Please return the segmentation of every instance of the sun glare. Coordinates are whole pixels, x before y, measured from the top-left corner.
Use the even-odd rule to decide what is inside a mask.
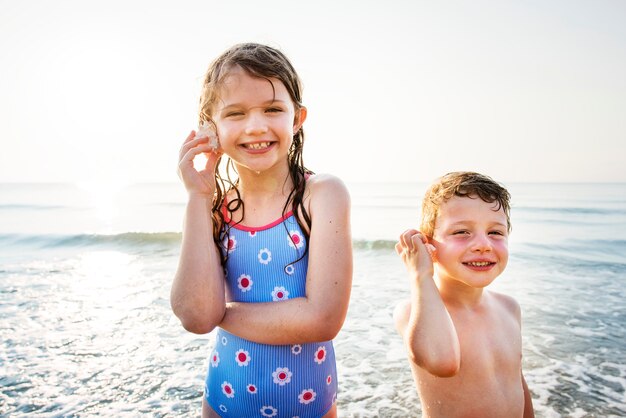
[[[133,279],[139,276],[139,265],[137,265],[133,256],[121,252],[109,250],[92,251],[81,254],[76,265],[76,270],[79,279],[73,282],[73,290],[81,299],[87,301],[88,312],[92,319],[92,325],[97,328],[108,328],[112,322],[125,312],[121,305],[128,303],[128,296],[132,291]]]
[[[88,195],[90,207],[98,221],[102,222],[104,226],[110,226],[114,217],[118,214],[119,210],[116,200],[119,194],[127,185],[125,182],[117,181],[90,181],[88,182],[81,182],[77,183],[78,188],[84,191]]]

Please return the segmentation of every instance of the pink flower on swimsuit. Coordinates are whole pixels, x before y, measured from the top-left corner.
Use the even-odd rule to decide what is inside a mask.
[[[227,248],[228,252],[230,253],[234,251],[236,249],[237,245],[237,240],[233,237],[227,237],[229,238],[225,238],[223,243],[225,248]]]
[[[311,389],[304,389],[298,397],[299,401],[304,404],[308,404],[314,401],[316,397],[316,393]]]
[[[227,398],[232,398],[235,396],[235,392],[231,384],[230,383],[225,381],[225,382],[222,383],[221,388],[222,386],[222,391]]]
[[[238,279],[238,287],[242,292],[246,292],[250,290],[253,284],[253,282],[250,276],[245,274],[242,274]]]
[[[292,231],[289,231],[288,244],[293,248],[301,249],[304,245],[304,238],[300,232],[294,230],[290,230]]]
[[[211,366],[213,367],[217,367],[219,364],[220,360],[219,356],[219,352],[215,351],[211,357]]]
[[[275,287],[271,294],[272,296],[273,301],[279,301],[288,299],[289,293],[284,287]]]
[[[321,346],[316,350],[315,357],[314,361],[318,364],[322,364],[326,359],[326,351],[325,347]]]
[[[241,349],[235,353],[235,356],[237,364],[241,367],[246,366],[250,363],[250,357],[248,352],[242,349]]]
[[[277,368],[272,374],[273,379],[274,383],[279,384],[277,385],[283,386],[286,384],[291,382],[292,372],[287,368]]]

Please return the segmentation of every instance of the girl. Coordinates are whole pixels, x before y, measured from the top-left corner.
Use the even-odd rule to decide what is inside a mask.
[[[215,60],[207,72],[200,101],[200,123],[214,126],[220,148],[214,149],[212,135],[190,133],[180,151],[179,172],[188,193],[188,198],[180,261],[171,292],[171,307],[187,331],[205,334],[217,327],[215,347],[210,357],[203,401],[203,416],[244,417],[336,417],[337,374],[332,341],[339,331],[347,313],[352,277],[352,259],[348,192],[341,181],[329,175],[314,175],[303,166],[302,155],[304,134],[302,128],[308,110],[302,105],[300,80],[288,59],[278,50],[259,44],[241,44],[233,47]],[[194,168],[193,159],[202,152],[208,157],[206,167],[199,171]],[[220,173],[221,155],[227,155],[226,173]]]

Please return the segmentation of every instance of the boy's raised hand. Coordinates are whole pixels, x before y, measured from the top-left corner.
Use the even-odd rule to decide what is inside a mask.
[[[401,234],[398,242],[395,246],[396,252],[400,255],[408,270],[417,273],[418,278],[431,277],[432,279],[434,273],[433,262],[435,247],[428,243],[427,238],[420,232],[414,229],[410,229]]]
[[[194,194],[206,195],[212,198],[215,191],[215,169],[218,161],[222,154],[220,148],[216,149],[211,143],[209,136],[204,136],[196,137],[196,132],[192,130],[184,142],[179,153],[179,158],[178,173],[189,193]],[[198,171],[193,164],[194,158],[203,153],[208,158],[204,169]]]

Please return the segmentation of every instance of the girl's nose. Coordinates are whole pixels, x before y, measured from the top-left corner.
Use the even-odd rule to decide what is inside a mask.
[[[256,112],[251,112],[248,117],[246,122],[246,126],[245,133],[248,135],[257,135],[266,133],[268,131],[268,127],[267,122],[263,116],[263,115]]]

